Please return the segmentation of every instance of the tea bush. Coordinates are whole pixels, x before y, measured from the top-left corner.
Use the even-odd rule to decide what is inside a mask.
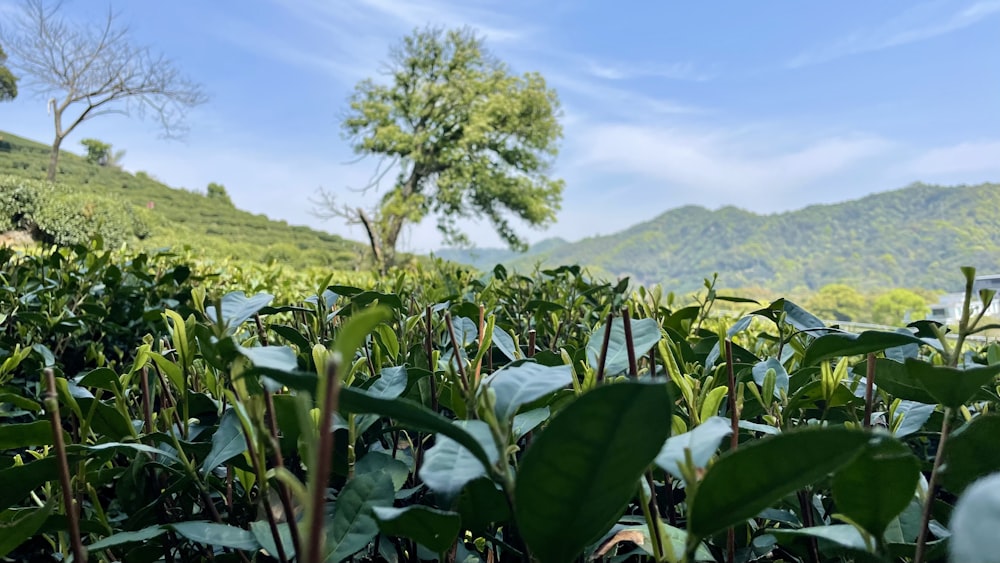
[[[765,304],[717,293],[710,279],[691,303],[654,289],[597,281],[576,265],[513,276],[500,266],[485,277],[437,260],[376,278],[347,273],[285,271],[279,265],[219,267],[168,255],[136,256],[77,247],[26,255],[4,254],[0,364],[0,555],[18,560],[165,561],[589,561],[945,561],[953,534],[964,562],[989,557],[996,538],[977,530],[998,529],[994,504],[963,501],[981,479],[998,471],[1000,345],[968,349],[968,338],[984,328],[981,316],[967,310],[956,335],[927,320],[894,330],[846,334],[783,298]],[[722,305],[746,307],[737,318],[712,315]],[[976,528],[954,530],[955,522],[976,522]],[[963,271],[971,290],[974,271]]]
[[[150,234],[149,227],[130,205],[116,198],[101,195],[81,193],[69,190],[65,186],[11,176],[1,176],[0,181],[0,230],[17,229],[31,231],[41,240],[66,246],[87,243],[95,237],[101,237],[108,246],[119,246],[131,240],[144,238]]]

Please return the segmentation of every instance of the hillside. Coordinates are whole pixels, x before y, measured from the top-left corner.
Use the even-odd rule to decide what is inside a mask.
[[[237,209],[225,199],[207,197],[204,193],[168,187],[143,172],[133,174],[114,168],[98,166],[73,153],[63,151],[60,157],[58,182],[75,191],[116,196],[141,209],[153,233],[141,242],[143,247],[153,248],[190,246],[207,257],[218,258],[232,256],[264,261],[272,259],[295,266],[320,265],[335,269],[353,269],[361,265],[366,251],[364,245],[335,235],[300,226],[295,226]],[[49,146],[0,131],[0,175],[9,174],[36,179],[44,179],[49,157]]]
[[[867,291],[898,287],[958,290],[962,282],[958,267],[973,264],[982,274],[1000,270],[1000,184],[948,187],[917,184],[908,187],[838,204],[816,205],[785,213],[761,215],[728,206],[714,211],[693,205],[670,210],[653,219],[609,236],[593,237],[518,256],[508,253],[502,261],[523,271],[540,261],[544,265],[575,263],[594,266],[617,275],[627,275],[642,283],[662,283],[669,289],[683,291],[698,289],[704,277],[718,271],[722,287],[765,287],[774,291],[814,290],[826,284],[842,282]]]

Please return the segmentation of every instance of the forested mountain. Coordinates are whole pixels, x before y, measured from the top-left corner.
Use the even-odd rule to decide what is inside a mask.
[[[644,284],[661,283],[673,291],[695,290],[706,276],[718,271],[720,287],[762,286],[775,291],[810,290],[841,281],[861,290],[874,291],[891,287],[915,287],[956,290],[961,287],[960,265],[974,265],[980,273],[1000,272],[1000,184],[950,187],[916,184],[908,187],[837,204],[816,205],[784,213],[761,215],[733,207],[724,207],[714,211],[693,205],[670,210],[655,218],[612,235],[588,238],[577,242],[532,249],[525,255],[489,255],[522,271],[540,262],[544,265],[581,263],[618,275],[627,275]]]

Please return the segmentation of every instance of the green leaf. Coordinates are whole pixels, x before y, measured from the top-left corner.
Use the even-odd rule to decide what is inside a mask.
[[[875,384],[879,389],[887,392],[895,398],[927,404],[936,405],[937,401],[931,396],[919,381],[912,377],[903,363],[884,358],[877,358],[875,362]],[[854,367],[856,372],[864,370],[864,364],[860,364]]]
[[[122,386],[117,374],[109,368],[103,367],[92,370],[86,374],[77,381],[77,385],[89,387],[94,387],[111,391],[118,395],[122,392]]]
[[[905,366],[908,374],[922,385],[938,404],[948,407],[957,409],[972,399],[983,386],[991,383],[1000,372],[1000,365],[990,366],[963,370],[942,366],[937,366],[915,359],[906,359]]]
[[[381,507],[375,507],[373,511],[382,532],[391,536],[411,538],[428,548],[438,553],[443,553],[453,545],[458,535],[461,523],[459,514],[454,512],[440,510],[420,505],[413,505],[405,508]]]
[[[282,370],[295,370],[297,367],[297,360],[295,351],[291,348],[287,346],[277,346],[245,347],[236,345],[236,348],[238,352],[246,357],[256,366]]]
[[[615,523],[635,494],[638,480],[659,452],[671,429],[671,399],[665,385],[630,382],[602,386],[584,394],[561,410],[537,436],[522,459],[517,476],[515,494],[516,520],[531,552],[542,561],[551,562],[571,561]]]
[[[260,545],[262,550],[272,557],[276,555],[278,551],[276,542],[270,528],[269,523],[265,520],[258,520],[250,523],[250,530]],[[276,523],[278,530],[278,534],[281,540],[282,548],[288,558],[291,559],[295,556],[295,551],[290,528],[288,522]]]
[[[837,472],[833,481],[833,492],[837,510],[877,538],[882,537],[889,523],[907,507],[914,495],[920,475],[920,462],[905,445],[887,436],[877,436],[869,443],[869,447],[864,450],[852,461]]]
[[[863,535],[857,528],[849,524],[835,524],[826,526],[818,526],[796,529],[767,529],[768,533],[773,534],[779,538],[786,537],[802,536],[815,538],[828,541],[842,548],[855,551],[868,552]]]
[[[533,402],[572,384],[573,374],[572,367],[568,365],[549,367],[531,361],[513,365],[509,365],[485,378],[480,392],[485,392],[485,388],[493,389],[496,397],[495,413],[502,425],[511,420],[522,405]]]
[[[130,420],[113,406],[97,399],[87,398],[79,398],[77,401],[81,409],[90,418],[92,430],[113,440],[119,441],[124,438],[133,436],[134,429]]]
[[[28,539],[35,535],[45,522],[56,503],[52,498],[42,507],[17,511],[19,516],[9,522],[0,523],[0,557],[4,557]]]
[[[487,475],[488,467],[482,463],[466,448],[446,436],[438,435],[434,445],[427,452],[418,474],[421,479],[431,490],[448,495],[456,494],[469,482],[479,477]],[[500,459],[490,428],[485,422],[477,420],[461,420],[453,422],[474,438],[489,455],[490,466]]]
[[[486,466],[490,464],[489,457],[486,452],[474,438],[446,418],[415,402],[403,398],[387,399],[380,398],[364,390],[352,387],[345,387],[340,390],[340,410],[342,414],[352,413],[357,414],[372,413],[391,418],[415,431],[438,433],[445,435],[461,444]],[[302,372],[288,372],[263,368],[254,368],[246,373],[265,375],[284,385],[294,389],[309,391],[315,396],[316,375]]]
[[[896,332],[878,331],[866,331],[859,334],[842,333],[840,332],[827,334],[819,337],[807,348],[803,360],[803,366],[815,365],[823,360],[835,357],[860,355],[909,344],[923,344],[924,342],[912,334]]]
[[[678,479],[683,479],[683,475],[679,469],[679,464],[685,463],[686,457],[685,450],[690,449],[693,463],[700,468],[706,467],[710,459],[716,452],[723,438],[732,434],[731,420],[714,415],[690,431],[670,438],[665,442],[655,460],[656,465],[663,469]]]
[[[997,446],[997,440],[1000,435],[1000,416],[978,416],[951,436],[946,445],[943,455],[943,468],[941,472],[942,485],[954,494],[961,494],[973,481],[986,475],[1000,470],[1000,450]]]
[[[751,372],[754,380],[757,385],[763,387],[767,372],[771,369],[775,370],[776,380],[773,392],[774,397],[780,399],[782,389],[787,395],[789,388],[789,377],[787,371],[779,360],[775,358],[770,358],[754,365]]]
[[[271,324],[269,328],[277,334],[297,347],[302,351],[307,351],[311,349],[311,344],[301,333],[291,326]]]
[[[242,323],[250,319],[273,300],[274,296],[267,293],[259,293],[251,297],[247,297],[244,291],[236,291],[226,294],[221,301],[221,321],[216,318],[216,308],[211,306],[206,308],[206,313],[211,320],[222,325],[226,335],[233,335]]]
[[[255,551],[260,549],[260,545],[251,531],[229,525],[203,521],[187,521],[185,522],[167,524],[162,527],[174,530],[176,533],[193,542],[219,547],[225,547],[247,551]]]
[[[87,445],[67,445],[67,452],[85,451],[94,452],[98,452],[110,449],[118,451],[124,451],[129,450],[162,456],[170,459],[174,461],[180,461],[178,457],[175,453],[144,444],[140,443],[124,442],[107,442],[101,444],[89,446]]]
[[[327,563],[336,563],[349,557],[369,544],[378,532],[379,528],[372,512],[372,508],[392,506],[394,499],[394,488],[390,476],[385,472],[378,472],[357,475],[343,487],[337,497],[333,516],[328,526],[325,547],[326,554],[323,560]]]
[[[617,541],[630,541],[637,535],[642,538],[641,543],[635,542],[647,555],[655,555],[653,549],[653,543],[647,524],[627,526],[617,530],[607,541],[623,538]],[[683,554],[686,548],[687,534],[685,530],[670,526],[665,520],[661,524],[667,535],[675,555]],[[694,555],[693,562],[712,562],[716,561],[710,550],[703,544],[699,544]],[[606,541],[602,546],[606,545]]]
[[[212,448],[203,460],[201,471],[207,474],[223,463],[247,450],[247,445],[242,426],[235,408],[228,408],[222,417],[218,428],[214,433],[211,440]]]
[[[973,482],[958,500],[951,517],[950,528],[952,533],[950,540],[951,561],[958,562],[995,563],[1000,562],[1000,522],[1000,473],[995,473]]]
[[[699,538],[703,538],[749,519],[782,498],[798,489],[815,482],[852,460],[868,442],[869,434],[840,427],[791,430],[775,436],[769,436],[725,453],[707,471],[697,490],[689,512],[689,530]]]
[[[31,491],[39,487],[48,481],[58,479],[58,466],[56,457],[48,457],[19,466],[9,467],[0,471],[0,511],[18,503],[29,495]]]
[[[625,340],[624,322],[622,318],[615,318],[612,323],[609,344],[605,361],[605,374],[614,375],[624,372],[628,369],[628,352]],[[636,319],[630,321],[633,343],[633,349],[636,358],[640,358],[661,339],[661,333],[659,325],[655,319]],[[587,344],[587,356],[589,365],[597,367],[600,359],[600,355],[604,337],[607,327],[606,322],[591,334]]]
[[[377,472],[379,471],[387,473],[392,479],[395,491],[399,491],[403,487],[409,475],[409,467],[404,461],[394,458],[387,453],[379,451],[368,451],[357,463],[355,467],[356,474]]]
[[[531,431],[550,417],[550,407],[543,407],[535,409],[516,415],[512,422],[512,434],[515,441],[519,440],[526,434]]]
[[[38,420],[29,423],[9,424],[0,424],[0,450],[13,449],[34,446],[52,445],[54,437],[52,423],[46,420]],[[68,442],[68,435],[63,430],[64,443]]]
[[[482,477],[472,481],[463,488],[457,500],[457,509],[461,516],[462,527],[473,532],[473,534],[481,534],[488,531],[491,525],[509,521],[511,516],[509,503],[500,486],[487,477]]]
[[[40,412],[42,409],[41,405],[37,402],[33,400],[14,393],[0,393],[0,404],[7,403],[11,404],[21,409],[32,412]]]
[[[900,402],[894,412],[895,418],[902,417],[902,420],[894,433],[897,438],[901,438],[920,431],[938,406],[935,404],[925,404],[913,401],[907,401],[905,400]]]
[[[109,548],[128,543],[139,542],[146,542],[159,536],[165,533],[167,529],[159,525],[155,525],[135,531],[121,532],[114,534],[87,546],[88,551],[93,552]]]
[[[511,362],[519,359],[520,354],[515,345],[512,336],[499,326],[494,326],[492,337],[492,342]]]
[[[381,304],[361,310],[350,317],[343,325],[334,342],[333,353],[339,353],[344,363],[351,363],[358,349],[364,344],[367,337],[380,323],[390,320],[394,316],[391,308]]]
[[[409,380],[407,370],[405,366],[382,368],[378,379],[367,389],[367,393],[373,396],[385,399],[393,399],[403,394],[407,388]],[[366,414],[358,417],[356,421],[357,434],[362,434],[379,419],[378,415],[372,414]]]

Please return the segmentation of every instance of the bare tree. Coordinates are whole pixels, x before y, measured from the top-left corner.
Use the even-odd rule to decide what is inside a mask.
[[[208,101],[201,87],[182,75],[169,59],[131,41],[128,28],[120,24],[116,14],[110,10],[100,23],[67,22],[60,14],[61,3],[48,5],[42,0],[24,0],[21,12],[0,30],[0,38],[10,54],[10,66],[19,72],[28,87],[41,97],[49,96],[48,109],[54,120],[55,133],[47,176],[50,181],[55,180],[60,147],[64,139],[83,122],[96,117],[113,113],[143,117],[149,115],[159,123],[166,137],[176,137],[184,131],[184,119],[187,109]]]

